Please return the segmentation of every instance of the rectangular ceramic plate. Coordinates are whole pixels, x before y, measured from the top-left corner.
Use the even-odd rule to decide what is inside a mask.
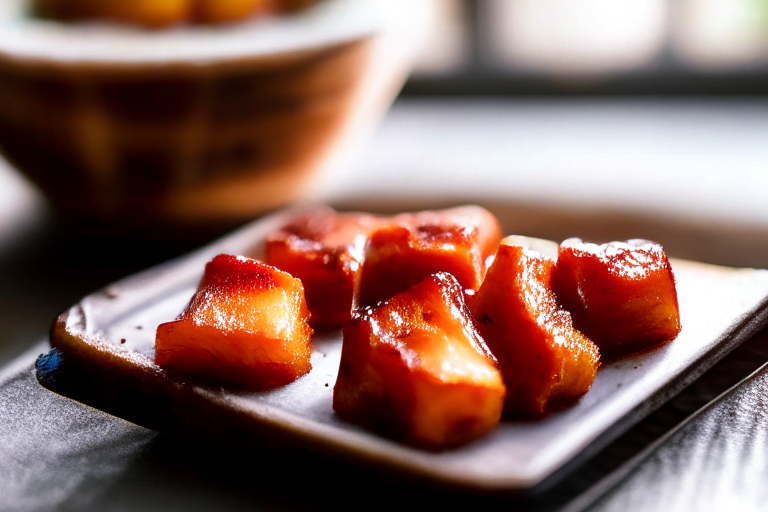
[[[674,395],[739,344],[747,339],[768,322],[768,270],[723,268],[679,260],[672,262],[677,281],[683,329],[676,341],[657,350],[604,366],[588,394],[573,407],[537,422],[504,422],[488,436],[461,448],[435,453],[408,447],[342,421],[332,411],[332,392],[340,359],[341,333],[335,333],[315,338],[311,373],[290,385],[265,393],[235,393],[182,380],[154,365],[154,335],[157,324],[175,319],[192,296],[208,260],[220,253],[259,256],[265,235],[293,214],[289,211],[266,218],[189,256],[126,279],[88,297],[60,317],[51,339],[64,361],[72,363],[102,396],[95,404],[144,425],[162,430],[225,438],[272,435],[442,483],[481,489],[525,490],[542,482],[578,457],[592,453]]]

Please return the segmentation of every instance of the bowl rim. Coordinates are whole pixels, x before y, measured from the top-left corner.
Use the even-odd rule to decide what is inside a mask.
[[[257,59],[267,62],[271,59],[300,58],[315,52],[401,30],[414,29],[417,17],[424,15],[428,0],[409,0],[405,2],[386,0],[326,0],[300,14],[257,19],[220,27],[182,26],[164,30],[151,30],[105,22],[63,23],[35,18],[27,14],[31,0],[3,0],[0,4],[0,63],[26,65],[32,64],[71,68],[130,68],[139,66],[143,69],[198,68]]]

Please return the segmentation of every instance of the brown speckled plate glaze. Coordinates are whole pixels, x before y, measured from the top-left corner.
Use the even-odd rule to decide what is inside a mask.
[[[186,257],[126,279],[88,297],[60,316],[52,332],[52,344],[58,351],[42,358],[38,368],[55,358],[62,376],[75,376],[81,382],[76,398],[112,413],[157,430],[255,446],[279,442],[316,448],[439,483],[477,489],[520,490],[536,486],[554,475],[564,473],[573,462],[594,452],[675,394],[768,322],[768,271],[726,268],[673,259],[684,330],[674,342],[657,350],[609,364],[601,370],[591,391],[575,406],[537,422],[505,421],[487,437],[460,448],[439,453],[419,450],[379,436],[341,420],[332,411],[332,394],[342,345],[340,332],[321,336],[314,339],[313,369],[308,375],[283,388],[263,393],[232,393],[223,388],[201,385],[165,371],[153,364],[154,333],[158,324],[175,318],[193,294],[206,262],[219,252],[259,256],[264,237],[296,210],[272,215]]]

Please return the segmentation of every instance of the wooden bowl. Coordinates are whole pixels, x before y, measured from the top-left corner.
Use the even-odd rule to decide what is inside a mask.
[[[7,159],[43,189],[56,207],[69,216],[132,226],[234,224],[300,197],[312,176],[325,167],[337,164],[385,112],[401,86],[425,31],[432,9],[430,0],[402,2],[386,0],[328,0],[301,14],[222,27],[184,27],[158,31],[98,23],[66,24],[30,18],[26,0],[5,0],[0,7],[0,147]]]

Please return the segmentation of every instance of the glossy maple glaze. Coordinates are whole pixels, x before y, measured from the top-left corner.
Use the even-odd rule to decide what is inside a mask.
[[[310,371],[311,339],[312,331],[307,322],[309,315],[301,282],[285,273],[258,261],[238,256],[220,255],[207,264],[204,276],[197,291],[186,309],[176,321],[159,325],[157,330],[155,363],[163,368],[183,374],[217,382],[223,382],[251,389],[267,389],[289,383]]]
[[[35,0],[34,5],[35,13],[40,16],[65,21],[103,19],[139,25],[151,28],[159,28],[182,23],[215,24],[233,22],[277,12],[291,12],[310,7],[314,2],[309,0],[299,3],[294,0],[286,1],[284,6],[282,0]]]
[[[559,250],[557,267],[553,280],[553,287],[561,304],[571,312],[575,326],[592,339],[606,356],[617,357],[644,350],[675,338],[681,330],[681,324],[674,275],[666,254],[659,244],[645,240],[632,240],[601,245],[585,243],[579,239],[569,239],[562,243]]]
[[[364,261],[356,282],[355,306],[372,306],[408,289],[434,273],[447,272],[453,275],[464,289],[478,289],[485,273],[485,260],[494,253],[502,236],[498,221],[491,213],[481,207],[468,206],[453,209],[398,215],[390,224],[375,231],[370,236],[365,248]]]
[[[485,434],[499,422],[503,406],[505,388],[493,357],[478,334],[465,304],[461,287],[450,274],[440,273],[426,279],[406,292],[399,294],[375,308],[366,308],[356,311],[353,320],[345,329],[339,374],[334,391],[334,410],[344,418],[401,438],[406,442],[429,449],[441,449],[465,443]]]
[[[310,324],[319,329],[340,329],[351,319],[354,280],[362,261],[363,251],[368,234],[382,222],[379,218],[365,214],[339,214],[328,207],[308,212],[267,237],[265,251],[265,261],[301,280],[304,285],[307,303],[311,313]]]
[[[557,409],[578,399],[590,389],[600,365],[600,355],[597,346],[573,327],[570,314],[559,306],[551,289],[551,279],[555,264],[555,260],[533,250],[502,242],[495,259],[472,303],[472,311],[484,340],[497,359],[508,390],[506,408],[509,412],[523,416],[536,417]]]

